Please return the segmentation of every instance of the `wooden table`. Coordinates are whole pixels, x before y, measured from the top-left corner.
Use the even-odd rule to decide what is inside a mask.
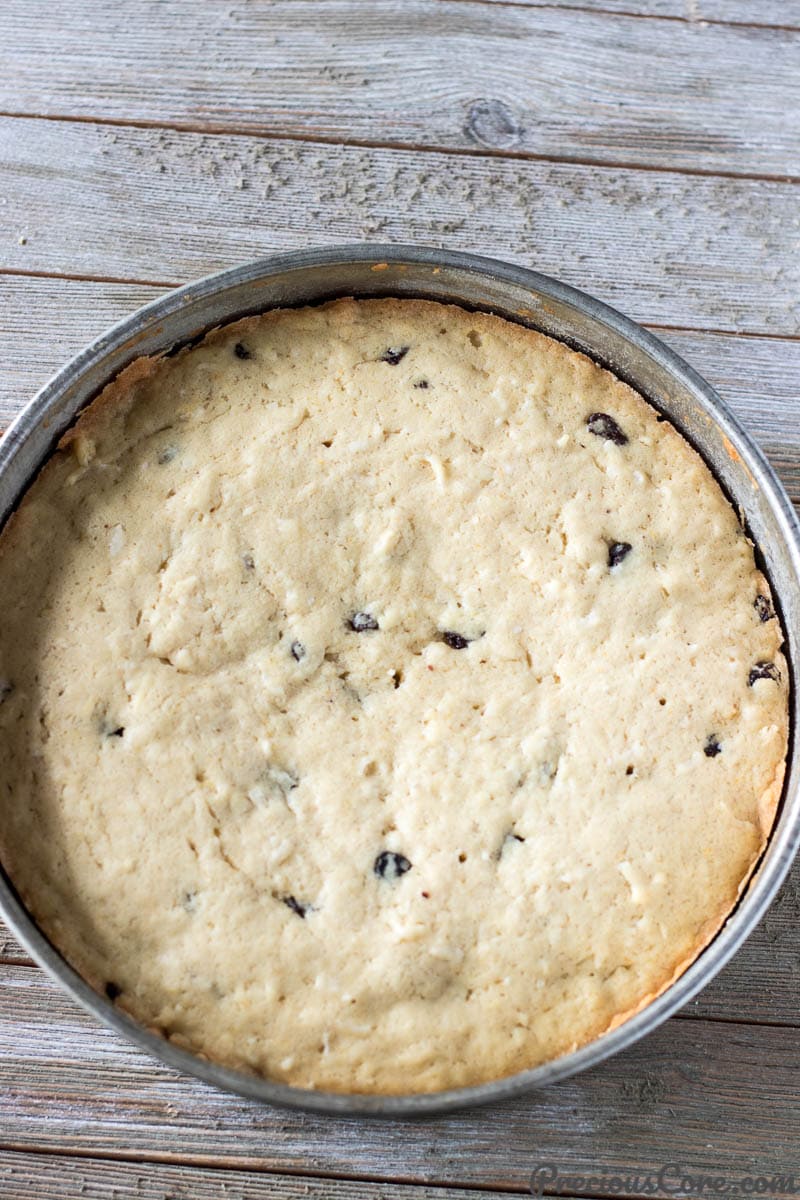
[[[398,240],[486,252],[536,267],[593,292],[654,329],[711,380],[763,445],[796,501],[800,496],[800,2],[793,0],[349,0],[4,0],[0,8],[0,428],[65,358],[112,322],[177,283],[278,249],[361,240]],[[267,1108],[214,1091],[152,1061],[79,1012],[4,933],[0,941],[0,1195],[12,1197],[330,1197],[334,1200],[458,1200],[523,1192],[539,1163],[585,1179],[548,1186],[582,1196],[641,1195],[647,1185],[629,1176],[677,1163],[692,1174],[800,1177],[800,870],[796,870],[762,925],[723,974],[688,1008],[635,1048],[578,1078],[513,1103],[423,1123],[325,1119]],[[787,1179],[770,1184],[775,1195],[791,1194]]]

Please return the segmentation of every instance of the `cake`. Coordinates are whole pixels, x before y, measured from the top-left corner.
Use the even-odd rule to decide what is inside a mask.
[[[658,410],[613,375],[561,343],[498,317],[426,301],[348,299],[238,320],[175,354],[134,362],[84,411],[32,484],[0,536],[0,862],[51,942],[93,987],[140,1022],[208,1059],[306,1089],[385,1094],[428,1092],[493,1080],[548,1061],[592,1040],[646,1006],[695,959],[731,913],[766,843],[779,801],[787,746],[788,675],[773,598],[739,519],[704,462]]]

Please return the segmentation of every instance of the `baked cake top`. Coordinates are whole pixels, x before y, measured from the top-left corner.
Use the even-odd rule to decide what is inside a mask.
[[[646,1004],[696,956],[726,918],[766,841],[780,791],[787,740],[787,672],[770,591],[734,512],[699,456],[638,394],[567,346],[497,318],[424,301],[349,301],[269,314],[221,328],[192,350],[132,366],[79,418],[0,537],[0,851],[17,888],[51,939],[93,984],[145,1023],[214,1059],[304,1087],[366,1092],[413,1092],[476,1083],[532,1066],[586,1042]]]

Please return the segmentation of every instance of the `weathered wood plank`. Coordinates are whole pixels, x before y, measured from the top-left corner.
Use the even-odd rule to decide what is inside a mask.
[[[800,29],[800,4],[795,0],[728,0],[483,0],[500,5],[512,3],[536,7],[550,7],[625,15],[646,18],[672,18],[694,23],[710,21],[758,26],[776,26],[782,29]]]
[[[518,4],[534,7],[561,8],[568,11],[580,10],[600,13],[630,15],[641,17],[659,17],[688,18],[686,0],[461,0],[470,3],[488,2],[499,5]]]
[[[146,0],[72,0],[67,6],[6,0],[0,52],[0,110],[14,113],[75,116],[244,130],[261,133],[537,155],[553,158],[779,176],[798,174],[796,130],[784,115],[800,106],[800,33],[694,21],[649,21],[587,10],[426,0],[326,0],[276,0],[268,5],[236,0],[198,22],[193,5],[150,3]]]
[[[514,1193],[444,1187],[445,1188],[258,1173],[250,1171],[179,1166],[158,1163],[101,1161],[58,1155],[0,1151],[0,1196],[13,1200],[73,1200],[79,1196],[84,1200],[439,1200],[506,1200]]]
[[[31,960],[2,921],[0,921],[0,962],[20,964],[30,964]]]
[[[516,259],[585,287],[639,319],[663,324],[793,334],[800,331],[799,190],[794,185],[555,164],[262,140],[258,138],[101,127],[91,124],[0,118],[0,187],[6,203],[0,207],[0,268],[155,281],[179,281],[262,254],[317,243],[335,244],[362,239],[438,244]]]
[[[751,0],[682,0],[689,19],[698,21],[709,20],[735,23],[739,22],[753,26],[770,25],[785,29],[800,29],[800,5],[797,0],[759,0],[755,3]]]
[[[86,281],[0,275],[0,361],[4,365],[0,380],[0,431],[4,428],[47,380],[74,354],[113,324],[162,293],[164,289],[126,284],[95,283]]]
[[[0,966],[0,1145],[87,1154],[163,1157],[176,1161],[376,1178],[403,1178],[413,1182],[524,1189],[536,1164],[552,1162],[563,1172],[615,1175],[670,1162],[688,1163],[696,1171],[741,1175],[797,1172],[797,1079],[800,1068],[800,1040],[795,1029],[700,1021],[672,1021],[643,1042],[590,1072],[525,1099],[423,1122],[336,1119],[286,1112],[232,1097],[178,1075],[128,1045],[74,1008],[39,971]],[[592,1195],[614,1195],[614,1185],[600,1181]],[[641,1189],[627,1186],[621,1194],[641,1194]]]

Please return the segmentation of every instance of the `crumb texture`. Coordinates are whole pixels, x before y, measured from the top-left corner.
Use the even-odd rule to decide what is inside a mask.
[[[420,301],[347,301],[242,320],[171,358],[135,364],[92,405],[49,462],[0,537],[0,850],[16,885],[49,936],[99,991],[149,1025],[216,1060],[303,1087],[366,1092],[424,1092],[491,1079],[540,1063],[586,1042],[642,1006],[694,958],[728,914],[766,841],[780,790],[787,739],[788,678],[771,593],[733,511],[697,454],[638,394],[564,345],[493,317]]]

